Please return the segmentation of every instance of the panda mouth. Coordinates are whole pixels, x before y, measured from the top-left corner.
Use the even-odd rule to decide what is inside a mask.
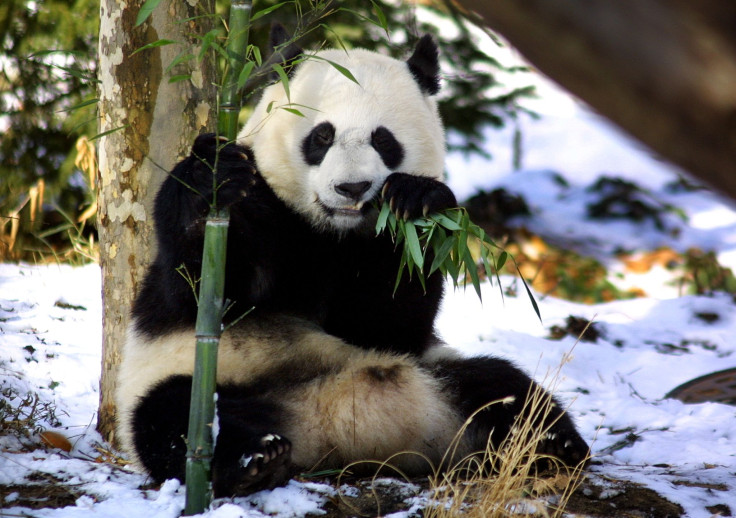
[[[329,217],[342,216],[357,218],[362,218],[370,208],[370,205],[363,201],[359,202],[354,205],[335,207],[330,206],[324,203],[321,199],[317,198],[317,203]]]

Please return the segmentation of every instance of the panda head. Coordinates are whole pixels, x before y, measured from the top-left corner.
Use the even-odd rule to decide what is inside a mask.
[[[411,57],[405,62],[362,49],[321,51],[299,64],[289,78],[289,95],[281,82],[267,88],[248,122],[238,136],[239,141],[252,148],[260,172],[280,199],[307,219],[314,228],[341,233],[366,227],[375,216],[372,201],[378,197],[386,179],[393,171],[441,179],[443,174],[445,147],[444,132],[433,95],[439,91],[438,48],[430,36],[423,36]],[[329,62],[346,67],[358,82],[349,79]],[[283,108],[297,109],[303,116],[297,115]]]

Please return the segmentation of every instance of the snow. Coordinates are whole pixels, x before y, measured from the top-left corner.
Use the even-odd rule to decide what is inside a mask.
[[[618,249],[649,250],[665,245],[682,252],[692,247],[715,251],[722,265],[736,268],[736,211],[730,203],[707,191],[674,194],[664,188],[679,172],[655,158],[568,97],[545,84],[540,121],[524,120],[524,171],[509,173],[511,133],[488,133],[493,162],[452,155],[448,161],[451,185],[461,198],[473,194],[478,186],[487,190],[500,187],[523,194],[533,213],[522,223],[551,241],[566,243],[595,255],[621,277],[617,282],[643,288],[646,297],[587,306],[536,293],[543,321],[538,320],[523,289],[501,298],[497,286],[484,285],[482,306],[472,290],[449,290],[437,324],[442,336],[465,355],[492,354],[510,358],[541,381],[552,382],[592,446],[597,461],[589,471],[602,481],[607,477],[641,483],[684,508],[686,516],[694,518],[712,516],[706,507],[722,503],[736,510],[733,474],[736,470],[736,408],[718,403],[687,404],[664,397],[674,387],[700,375],[736,366],[736,309],[732,295],[684,296],[672,283],[672,273],[660,267],[638,275],[626,272],[613,253]],[[4,514],[59,518],[137,516],[164,518],[180,516],[185,497],[180,483],[171,480],[158,489],[146,489],[146,476],[97,460],[102,442],[95,429],[99,390],[101,319],[99,266],[1,264],[0,269],[0,388],[3,394],[38,393],[40,402],[54,405],[57,422],[49,416],[37,426],[61,431],[74,444],[70,453],[52,449],[18,453],[30,441],[7,434],[0,438],[0,486],[22,485],[44,478],[62,481],[80,495],[70,507],[29,511],[18,506],[19,493],[9,490],[0,504]],[[664,232],[650,222],[595,221],[585,218],[585,204],[591,196],[586,187],[602,174],[635,180],[659,200],[684,210],[687,220],[670,213],[663,218]],[[284,487],[214,504],[203,516],[210,518],[287,517],[316,513],[336,492],[328,484],[292,481]],[[595,342],[576,342],[575,337],[548,339],[550,326],[561,325],[570,314],[592,320],[602,336]],[[502,277],[504,288],[514,284],[514,277]],[[567,188],[555,181],[555,173],[565,177]],[[718,316],[713,322],[697,317],[705,313]],[[418,510],[422,503],[408,498]],[[404,518],[410,511],[391,515]]]

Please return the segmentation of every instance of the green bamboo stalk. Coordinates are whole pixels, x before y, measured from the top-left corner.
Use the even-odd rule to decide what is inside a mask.
[[[220,134],[231,140],[236,139],[238,126],[238,116],[240,112],[242,99],[237,89],[237,81],[245,62],[245,56],[249,38],[250,17],[252,8],[252,0],[232,0],[229,21],[229,33],[227,49],[228,57],[228,62],[219,109],[219,126]]]
[[[207,508],[212,499],[211,464],[215,446],[213,431],[216,404],[215,400],[217,353],[222,326],[226,249],[229,220],[229,209],[216,209],[216,199],[212,199],[212,206],[206,222],[197,319],[195,332],[196,339],[195,365],[193,374],[189,426],[187,440],[185,515],[199,514]],[[245,54],[248,43],[250,17],[252,0],[232,0],[230,15],[230,32],[228,37],[227,50],[229,56],[219,111],[218,132],[232,142],[237,136],[238,116],[241,106],[241,102],[237,87],[237,79],[245,62]]]
[[[214,450],[213,425],[214,421],[217,354],[222,323],[226,248],[229,219],[229,214],[220,214],[216,212],[215,217],[209,216],[206,225],[199,296],[199,304],[196,325],[196,347],[189,421],[188,444],[186,464],[186,496],[185,515],[191,515],[205,511],[211,500],[211,462]]]

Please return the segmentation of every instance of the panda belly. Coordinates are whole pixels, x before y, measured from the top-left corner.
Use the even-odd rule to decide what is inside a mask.
[[[409,473],[427,472],[439,462],[464,420],[440,379],[413,357],[358,348],[323,332],[319,327],[292,316],[269,316],[239,324],[223,334],[218,353],[218,414],[220,429],[215,454],[215,478],[218,470],[224,473],[214,487],[221,496],[241,491],[239,468],[245,458],[260,454],[264,437],[282,437],[290,441],[290,461],[299,470],[341,468],[355,461],[388,459],[390,464]],[[194,353],[194,332],[190,329],[147,340],[131,332],[124,353],[117,396],[119,416],[118,436],[123,447],[133,453],[132,457],[158,481],[173,477],[183,478],[185,443]],[[247,491],[261,487],[257,476]]]
[[[341,468],[353,462],[365,460],[389,460],[389,464],[408,473],[426,472],[438,464],[460,427],[463,420],[443,389],[442,383],[413,358],[386,353],[358,350],[342,365],[329,374],[317,376],[284,400],[288,417],[285,432],[293,441],[292,461],[302,468]],[[366,469],[375,469],[375,465],[366,465]],[[352,469],[361,470],[360,464]]]

